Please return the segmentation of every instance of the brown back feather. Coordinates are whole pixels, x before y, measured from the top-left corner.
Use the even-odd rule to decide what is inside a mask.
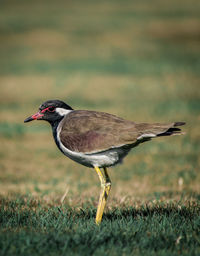
[[[101,112],[82,110],[76,110],[78,111],[73,111],[64,117],[62,121],[62,129],[60,135],[61,141],[65,147],[72,151],[86,153],[91,153],[103,151],[109,149],[113,147],[120,147],[126,145],[136,145],[143,141],[137,141],[138,137],[144,134],[153,134],[158,135],[163,134],[171,128],[178,125],[175,125],[178,123],[165,124],[161,124],[157,123],[153,124],[143,123],[137,124],[131,121],[125,120],[119,117],[107,113]]]

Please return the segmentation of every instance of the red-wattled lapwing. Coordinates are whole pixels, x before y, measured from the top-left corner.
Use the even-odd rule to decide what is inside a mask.
[[[101,222],[104,209],[111,186],[111,182],[106,168],[121,162],[131,149],[139,144],[160,136],[168,136],[182,134],[180,129],[176,127],[186,124],[183,122],[177,122],[164,124],[156,123],[151,124],[147,123],[137,123],[123,119],[114,115],[102,112],[83,110],[74,110],[67,104],[59,100],[50,100],[43,103],[39,108],[39,112],[25,119],[24,122],[28,122],[34,120],[46,120],[51,124],[55,141],[59,149],[67,156],[73,160],[85,166],[94,168],[98,174],[101,184],[101,191],[97,210],[96,219],[97,225]],[[103,167],[103,172],[99,169]]]

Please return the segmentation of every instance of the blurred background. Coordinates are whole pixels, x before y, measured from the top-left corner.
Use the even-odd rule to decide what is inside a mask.
[[[186,135],[157,139],[133,149],[122,165],[110,169],[110,175],[113,182],[110,205],[123,201],[146,200],[150,198],[178,199],[184,195],[187,198],[199,198],[200,175],[199,171],[200,161],[200,39],[200,2],[192,0],[188,1],[178,0],[161,1],[133,0],[100,1],[84,0],[70,1],[36,0],[32,1],[20,0],[1,1],[0,16],[0,116],[0,195],[4,197],[23,195],[38,196],[48,200],[59,198],[68,189],[67,202],[71,204],[84,201],[84,195],[98,202],[99,181],[95,172],[68,159],[56,148],[49,125],[44,122],[23,123],[24,119],[37,111],[40,104],[48,99],[59,99],[65,101],[74,108],[104,111],[138,122],[162,122],[187,121]]]

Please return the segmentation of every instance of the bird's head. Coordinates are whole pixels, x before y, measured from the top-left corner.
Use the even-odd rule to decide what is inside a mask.
[[[25,119],[24,122],[29,122],[35,120],[45,120],[49,122],[49,123],[53,123],[60,120],[67,114],[71,111],[73,110],[70,106],[63,102],[59,100],[49,100],[40,105],[39,110],[37,113]]]

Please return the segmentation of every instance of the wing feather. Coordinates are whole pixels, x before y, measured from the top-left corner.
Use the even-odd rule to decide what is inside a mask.
[[[107,149],[113,148],[127,146],[133,147],[145,141],[147,141],[154,137],[180,134],[180,129],[175,127],[185,124],[183,122],[179,122],[164,124],[156,123],[152,124],[144,123],[135,123],[107,113],[101,112],[82,110],[75,110],[67,114],[62,121],[62,129],[60,133],[60,139],[64,146],[71,150],[76,152],[80,152],[89,154],[109,150]]]
[[[137,129],[134,129],[136,123],[128,121],[110,114],[100,112],[90,111],[78,110],[70,112],[63,120],[62,129],[60,135],[60,139],[64,146],[73,151],[85,153],[91,153],[103,151],[113,147],[119,147],[123,145],[134,143],[137,139]]]

